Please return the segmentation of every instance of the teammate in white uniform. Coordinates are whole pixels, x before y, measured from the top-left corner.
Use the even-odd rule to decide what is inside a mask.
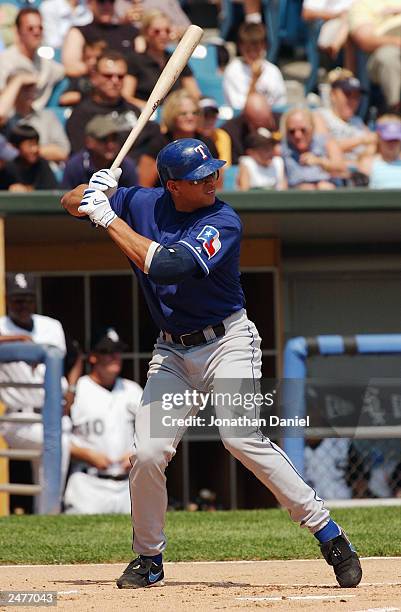
[[[137,383],[119,376],[122,365],[121,353],[125,346],[112,328],[93,348],[89,356],[89,362],[92,367],[91,373],[80,378],[76,386],[75,400],[71,408],[71,416],[73,427],[71,443],[71,456],[75,461],[67,484],[64,501],[66,512],[84,514],[117,513],[129,513],[131,506],[128,481],[128,477],[131,466],[129,459],[133,451],[133,437],[135,413],[139,405],[143,390]]]
[[[159,152],[156,163],[163,188],[149,189],[138,187],[116,189],[120,171],[101,170],[92,176],[88,189],[81,185],[63,197],[63,204],[72,215],[87,214],[92,222],[105,228],[112,239],[128,257],[135,272],[153,318],[161,331],[157,339],[141,404],[135,416],[135,432],[130,479],[134,540],[133,549],[139,553],[117,581],[118,588],[141,588],[161,583],[164,576],[162,553],[166,546],[164,527],[167,498],[165,470],[185,430],[185,419],[199,412],[199,404],[181,401],[185,393],[227,390],[223,380],[230,379],[231,391],[245,383],[256,393],[261,375],[261,339],[255,326],[247,317],[239,270],[239,258],[242,227],[240,218],[230,206],[216,197],[218,170],[226,162],[213,158],[205,143],[195,139],[181,139],[171,142]],[[282,506],[288,509],[293,520],[308,528],[320,543],[325,560],[333,566],[337,580],[342,587],[357,586],[362,576],[359,559],[340,527],[332,520],[323,502],[300,476],[282,450],[262,434],[257,425],[240,428],[219,428],[224,446],[273,492]],[[239,414],[219,401],[214,403],[216,417],[235,417]],[[169,416],[162,397],[177,392],[170,415],[176,418],[166,423],[164,417]],[[250,406],[255,417],[258,409],[255,403]]]
[[[327,438],[319,441],[311,441],[305,447],[304,455],[305,467],[305,471],[304,475],[306,482],[316,490],[321,497],[327,500],[348,499],[352,498],[352,490],[348,483],[346,477],[348,470],[350,440],[346,438]]]
[[[34,276],[22,273],[7,274],[7,297],[8,315],[0,317],[0,342],[32,342],[57,347],[65,354],[66,348],[64,332],[61,323],[55,319],[35,313],[35,301],[36,285]],[[0,400],[5,404],[7,416],[19,417],[41,411],[44,401],[44,388],[1,387],[0,392]],[[41,449],[43,444],[43,423],[26,424],[3,423],[0,431],[10,448],[20,448],[34,450]],[[8,363],[0,363],[0,382],[44,384],[45,366],[42,362],[34,366],[21,361]],[[62,488],[64,485],[69,462],[69,439],[70,423],[68,417],[63,417],[62,430]],[[34,459],[32,463],[33,479],[35,483],[43,482],[43,468],[41,459]],[[34,510],[40,513],[43,498],[40,493],[35,499]]]

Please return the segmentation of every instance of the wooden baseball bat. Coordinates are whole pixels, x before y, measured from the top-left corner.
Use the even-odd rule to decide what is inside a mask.
[[[169,92],[181,73],[199,42],[203,34],[203,30],[199,27],[195,25],[190,25],[168,61],[155,85],[153,90],[143,110],[110,168],[113,169],[119,167],[153,113],[158,107]]]

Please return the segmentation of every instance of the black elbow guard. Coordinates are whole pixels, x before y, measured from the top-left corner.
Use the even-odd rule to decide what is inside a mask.
[[[198,265],[189,251],[181,245],[177,244],[168,247],[164,247],[160,245],[156,250],[151,261],[148,274],[150,279],[154,282],[162,285],[177,284],[185,279],[195,275],[198,270]]]

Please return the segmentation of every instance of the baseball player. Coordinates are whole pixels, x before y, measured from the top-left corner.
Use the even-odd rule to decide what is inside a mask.
[[[261,375],[261,340],[254,324],[247,318],[239,271],[239,257],[242,228],[240,218],[230,206],[216,197],[216,184],[219,170],[226,162],[213,158],[204,143],[196,139],[179,139],[165,146],[158,155],[157,166],[162,188],[116,188],[120,171],[103,170],[93,174],[88,188],[80,186],[65,195],[61,203],[74,216],[88,215],[94,225],[103,227],[115,243],[127,256],[136,274],[154,321],[161,330],[149,366],[148,379],[135,421],[134,450],[131,459],[130,485],[134,534],[133,549],[140,555],[131,562],[117,582],[118,588],[138,588],[160,584],[164,577],[162,554],[166,546],[166,539],[163,531],[167,501],[165,469],[174,455],[185,428],[179,418],[169,429],[158,427],[165,417],[162,391],[184,395],[187,390],[208,391],[225,379],[248,381],[256,387]],[[332,566],[341,587],[354,587],[361,581],[362,571],[357,554],[341,529],[331,518],[323,502],[299,475],[281,449],[254,427],[245,430],[244,435],[235,437],[220,429],[223,445],[273,492],[281,505],[288,509],[292,519],[310,530],[319,542],[326,561]],[[195,414],[200,406],[177,403],[173,416],[186,417]],[[216,416],[225,413],[220,405],[215,405]]]
[[[71,408],[71,418],[73,427],[71,442],[71,456],[75,463],[67,484],[64,501],[66,512],[82,514],[115,513],[129,513],[131,505],[128,482],[128,474],[131,467],[129,458],[132,454],[132,448],[135,412],[139,405],[143,390],[136,382],[119,377],[122,365],[121,354],[126,348],[114,329],[110,329],[93,347],[88,358],[91,368],[90,374],[80,378],[77,383],[74,403]]]
[[[64,332],[61,324],[58,320],[35,313],[36,280],[31,274],[17,273],[7,275],[7,299],[8,315],[0,317],[0,342],[33,342],[57,347],[65,354],[66,348]],[[41,411],[44,400],[44,388],[1,387],[0,392],[0,400],[5,404],[7,415],[17,417]],[[3,423],[0,431],[10,448],[41,449],[43,442],[43,423],[26,424],[14,423]],[[0,363],[0,383],[38,383],[44,385],[45,365],[41,363],[34,366],[21,361],[20,362]],[[62,424],[62,473],[61,484],[63,490],[69,463],[69,441],[70,421],[68,416],[64,416]],[[43,468],[41,460],[32,460],[33,482],[40,483],[43,479]],[[35,499],[34,507],[36,512],[41,512],[43,496],[39,494]]]

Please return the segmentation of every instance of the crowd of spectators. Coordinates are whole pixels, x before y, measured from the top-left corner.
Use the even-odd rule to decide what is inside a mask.
[[[185,67],[169,96],[143,131],[124,165],[123,185],[157,186],[158,182],[155,160],[160,149],[174,138],[191,137],[201,138],[216,156],[226,160],[236,189],[334,189],[344,187],[401,188],[399,165],[401,141],[399,125],[401,80],[401,0],[383,0],[378,11],[375,0],[303,0],[302,19],[319,27],[317,43],[324,66],[331,65],[319,97],[305,98],[290,106],[286,82],[279,67],[282,57],[268,61],[270,43],[263,20],[264,3],[260,0],[243,0],[243,21],[236,30],[236,47],[211,40],[205,51],[216,55],[214,74],[200,72],[199,61]],[[12,31],[5,11],[0,36],[0,132],[3,138],[0,155],[0,188],[18,191],[74,187],[74,181],[86,181],[93,169],[110,165],[119,146],[137,120],[174,46],[190,22],[185,10],[190,3],[173,0],[45,0],[13,12],[15,27]],[[358,52],[364,61],[364,76],[356,72]],[[369,104],[373,104],[377,120],[368,124]],[[226,187],[223,172],[218,188]],[[360,104],[369,95],[368,106]]]

